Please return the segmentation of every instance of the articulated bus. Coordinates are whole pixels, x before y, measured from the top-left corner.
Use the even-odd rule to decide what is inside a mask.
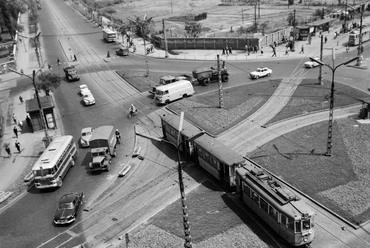
[[[289,243],[294,246],[301,246],[310,244],[315,237],[314,227],[315,223],[314,221],[315,213],[302,199],[271,174],[254,163],[250,160],[246,160],[242,167],[236,169],[236,189],[239,196],[242,201],[246,205],[252,210],[270,227],[280,236]]]
[[[55,137],[51,143],[39,158],[36,162],[32,168],[33,173],[34,177],[34,184],[36,188],[40,189],[60,187],[62,186],[64,177],[65,177],[71,166],[74,166],[77,155],[77,150],[76,145],[73,140],[73,136],[69,135],[64,136],[59,136]]]
[[[103,39],[107,42],[115,42],[117,37],[117,32],[112,30],[113,29],[108,28],[104,28],[103,31]]]

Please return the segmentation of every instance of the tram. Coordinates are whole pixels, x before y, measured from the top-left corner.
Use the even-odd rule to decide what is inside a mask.
[[[180,144],[182,143],[179,148],[187,158],[192,160],[214,177],[219,180],[226,189],[233,191],[235,191],[235,178],[236,174],[235,169],[243,163],[245,159],[241,155],[230,149],[222,143],[207,134],[205,134],[190,142],[186,141],[203,131],[202,130],[192,125],[184,119],[183,124],[183,128],[180,133]],[[167,140],[176,145],[177,143],[179,116],[175,115],[161,117],[163,136]]]
[[[357,30],[353,30],[355,31],[351,31],[349,35],[348,46],[355,46],[359,45],[360,39],[360,32]],[[366,28],[362,30],[362,42],[366,42],[366,41],[370,40],[370,28]]]
[[[315,213],[310,207],[291,190],[284,185],[271,174],[257,165],[253,162],[247,159],[241,168],[236,168],[236,190],[243,203],[251,209],[269,226],[280,236],[289,243],[294,246],[298,246],[309,245],[315,237],[314,224]]]

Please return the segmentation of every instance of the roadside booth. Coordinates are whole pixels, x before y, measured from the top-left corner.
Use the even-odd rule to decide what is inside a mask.
[[[34,131],[43,130],[41,115],[39,108],[38,102],[36,98],[32,98],[34,99],[26,100],[26,111],[29,116],[30,117],[33,130]],[[54,112],[53,113],[54,105],[53,100],[51,96],[47,96],[39,97],[44,116],[43,117],[47,126],[48,129],[52,129],[56,128],[56,124]]]

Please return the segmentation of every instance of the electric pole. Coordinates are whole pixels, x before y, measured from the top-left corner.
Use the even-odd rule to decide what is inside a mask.
[[[219,55],[217,55],[217,67],[218,75],[219,91],[218,89],[219,93],[219,108],[223,109],[224,108],[223,95],[222,82],[220,68],[220,62]]]
[[[355,65],[360,66],[362,63],[362,52],[363,48],[362,43],[362,35],[363,19],[363,15],[365,7],[365,4],[363,4],[361,5],[361,9],[360,26],[359,42],[358,51],[358,57],[357,64]]]
[[[164,40],[165,42],[165,58],[168,58],[168,47],[166,33],[165,23],[165,19],[162,19],[163,25]]]
[[[320,61],[324,60],[323,59],[323,37],[325,36],[321,35],[320,50]],[[319,78],[318,76],[319,81],[319,85],[323,85],[322,78],[322,73],[323,67],[324,66],[320,65],[319,72]]]

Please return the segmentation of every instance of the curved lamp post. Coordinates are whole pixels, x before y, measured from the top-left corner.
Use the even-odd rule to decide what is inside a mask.
[[[332,155],[331,151],[332,145],[332,128],[333,118],[334,98],[334,82],[335,72],[337,68],[343,65],[346,65],[358,59],[359,58],[358,56],[347,61],[336,66],[334,64],[335,59],[334,48],[333,49],[333,55],[332,59],[333,61],[333,65],[331,66],[322,62],[311,57],[309,59],[312,61],[316,62],[322,66],[327,66],[332,72],[332,79],[331,88],[330,101],[329,120],[328,135],[326,156],[330,156]]]

